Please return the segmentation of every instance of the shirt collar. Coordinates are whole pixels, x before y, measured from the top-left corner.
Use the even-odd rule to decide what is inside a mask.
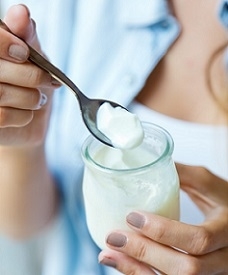
[[[219,15],[222,21],[223,25],[227,28],[228,28],[228,0],[223,0],[225,1],[221,1],[221,4],[219,8]]]
[[[148,26],[149,25],[155,24],[166,19],[168,14],[169,14],[169,9],[167,1],[168,0],[119,0],[119,14],[121,22],[122,22],[128,25]]]

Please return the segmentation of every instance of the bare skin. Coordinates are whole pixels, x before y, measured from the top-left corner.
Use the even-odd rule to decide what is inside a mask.
[[[181,35],[157,67],[150,76],[144,88],[137,98],[140,102],[157,111],[176,118],[199,123],[227,125],[228,121],[228,86],[223,57],[225,49],[217,55],[208,72],[208,65],[212,56],[219,48],[228,44],[226,31],[222,26],[216,16],[218,1],[208,1],[206,6],[204,0],[196,1],[184,1],[174,0],[169,2],[172,2],[174,13],[180,22],[182,30]],[[208,73],[210,77],[213,91],[211,91],[208,82]],[[220,104],[227,107],[222,108]]]
[[[52,93],[55,87],[52,82],[51,77],[36,67],[27,62],[28,49],[25,44],[4,30],[0,29],[1,44],[0,51],[0,165],[1,181],[0,204],[0,227],[2,232],[17,237],[27,236],[36,232],[46,225],[51,219],[55,213],[57,208],[58,197],[52,177],[47,168],[44,150],[44,142],[50,114]],[[11,29],[19,36],[31,43],[37,50],[41,50],[37,39],[34,25],[29,17],[28,10],[23,6],[16,6],[11,8],[4,19]],[[17,59],[9,56],[9,49],[10,45],[22,46],[26,51],[20,51],[20,55]],[[46,105],[41,107],[42,99],[42,92],[46,95],[48,99]]]
[[[103,264],[114,267],[124,274],[129,275],[154,275],[156,270],[161,274],[176,275],[218,275],[228,275],[228,182],[215,176],[203,168],[186,166],[177,164],[177,169],[180,177],[181,187],[193,200],[205,215],[205,222],[197,227],[143,212],[131,213],[125,220],[133,232],[123,231],[113,231],[107,237],[106,242],[109,249],[102,251],[98,260]],[[172,0],[171,3],[174,13],[180,22],[182,27],[181,35],[148,79],[145,86],[139,94],[137,100],[147,106],[168,116],[192,122],[219,125],[228,125],[228,90],[227,75],[223,61],[224,46],[228,44],[226,31],[222,27],[216,17],[217,0],[204,1],[200,0],[188,1]],[[223,50],[214,56],[215,52],[222,46]],[[213,61],[208,70],[212,56]],[[211,83],[207,85],[209,76]]]
[[[129,275],[155,275],[154,270],[159,270],[161,274],[176,275],[180,275],[184,274],[191,275],[224,275],[228,274],[228,266],[227,262],[228,252],[228,182],[218,178],[203,168],[197,167],[193,167],[177,164],[177,168],[181,182],[181,188],[188,193],[195,203],[203,212],[206,218],[204,223],[198,226],[193,226],[148,213],[140,212],[130,213],[127,217],[127,223],[134,232],[124,231],[113,231],[107,238],[107,246],[111,249],[100,252],[99,261],[104,264],[114,267],[124,274]]]
[[[44,151],[44,144],[50,116],[52,94],[56,86],[51,77],[25,61],[29,52],[20,53],[20,58],[16,59],[13,50],[14,59],[8,55],[9,44],[27,46],[5,31],[0,30],[0,156],[1,189],[0,196],[0,229],[8,234],[19,237],[27,236],[45,228],[49,221],[54,218],[58,205],[58,194],[52,176],[47,167]],[[170,220],[154,215],[146,213],[137,213],[137,218],[143,217],[142,227],[136,228],[133,224],[133,215],[128,225],[135,231],[131,232],[113,231],[107,239],[109,250],[101,253],[99,259],[102,263],[111,265],[127,275],[144,275],[155,274],[152,268],[160,270],[164,274],[191,274],[204,275],[227,274],[228,241],[228,207],[227,203],[228,191],[228,183],[202,168],[177,165],[182,187],[206,215],[205,223],[197,227]],[[205,7],[202,0],[186,1],[175,0],[173,4],[173,8],[184,27],[182,35],[174,45],[153,74],[137,99],[154,109],[169,115],[191,121],[219,124],[226,124],[226,116],[217,106],[208,94],[207,84],[198,75],[203,74],[207,61],[216,48],[225,41],[224,32],[218,23],[214,22],[218,38],[214,39],[206,52],[202,51],[202,61],[198,60],[201,56],[199,47],[209,46],[203,39],[194,51],[192,43],[191,51],[184,49],[192,37],[186,34],[188,23],[183,21],[188,15],[181,3],[189,5],[188,10]],[[17,6],[10,9],[5,18],[6,22],[13,31],[40,50],[34,27],[29,17],[27,9],[22,6]],[[47,94],[48,100],[45,105],[40,105],[42,93]],[[113,244],[114,239],[121,237],[123,246],[117,246]],[[214,84],[217,88],[217,80],[223,88],[224,78],[222,77],[215,80]],[[218,58],[213,70],[217,71],[222,66]],[[208,119],[202,111],[203,107],[211,111]],[[207,8],[212,10],[217,1],[211,0]],[[183,54],[181,59],[177,53],[183,49]],[[194,19],[197,28],[201,21]],[[186,70],[186,64],[192,68],[192,70]],[[201,31],[206,32],[207,27],[205,25]],[[185,251],[190,254],[172,248],[175,247]],[[178,79],[174,71],[181,75]],[[182,8],[185,15],[181,18]],[[215,189],[215,181],[219,187]],[[193,105],[196,111],[191,111]],[[180,102],[177,109],[176,102]],[[181,103],[185,108],[180,108]],[[189,51],[191,55],[187,58]]]

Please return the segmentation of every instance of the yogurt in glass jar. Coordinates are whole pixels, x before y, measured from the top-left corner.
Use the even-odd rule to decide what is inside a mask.
[[[83,192],[86,214],[86,218],[89,231],[94,241],[101,249],[105,248],[105,238],[110,231],[118,229],[131,230],[126,223],[126,217],[130,212],[140,210],[153,213],[177,220],[179,219],[179,180],[172,157],[174,146],[172,138],[168,132],[157,125],[146,122],[141,122],[144,133],[144,137],[140,145],[130,149],[120,149],[107,146],[103,144],[91,136],[86,139],[82,147],[82,156],[85,164],[83,182]]]

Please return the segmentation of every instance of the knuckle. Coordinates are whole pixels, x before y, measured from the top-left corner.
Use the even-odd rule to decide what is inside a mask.
[[[138,247],[135,253],[135,257],[140,261],[143,261],[145,259],[147,252],[147,248],[145,244],[144,243],[140,243],[138,246]]]
[[[40,86],[42,83],[43,75],[43,71],[41,69],[34,67],[36,66],[31,66],[30,70],[29,71],[28,78],[31,83],[33,83],[34,86]]]
[[[158,241],[156,242],[161,242],[164,238],[165,235],[167,231],[167,228],[165,224],[157,223],[156,222],[156,227],[154,231],[154,237],[153,235],[154,240]]]
[[[0,81],[3,77],[2,75],[3,73],[3,66],[1,58],[0,61]]]
[[[195,255],[201,255],[210,252],[210,248],[212,243],[212,235],[206,228],[202,227],[201,226],[193,237],[191,243],[190,253],[194,254]]]
[[[8,98],[9,98],[7,93],[7,89],[5,84],[0,83],[0,106],[7,106],[8,102]]]
[[[4,108],[0,107],[0,127],[2,128],[6,126],[7,124],[7,120],[8,114],[7,116],[8,112],[7,113],[6,108]]]
[[[208,173],[207,167],[206,169],[204,166],[200,166],[195,168],[198,169],[198,173],[202,175],[204,175]]]
[[[1,104],[3,99],[4,93],[4,84],[3,86],[0,82],[0,106]]]
[[[39,106],[41,96],[41,92],[38,90],[34,90],[30,92],[31,100],[31,102],[32,106],[36,107]]]
[[[202,269],[200,264],[199,262],[196,258],[188,256],[182,263],[180,269],[178,273],[178,275],[184,275],[182,274],[189,275],[197,275],[201,274]]]
[[[208,169],[202,166],[198,166],[200,167],[196,167],[196,171],[197,177],[198,177],[205,180],[207,179],[210,173]]]

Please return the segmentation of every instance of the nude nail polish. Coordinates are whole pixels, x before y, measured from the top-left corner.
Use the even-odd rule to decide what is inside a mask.
[[[145,223],[145,217],[139,213],[133,212],[129,214],[128,215],[126,219],[129,224],[139,229],[142,229]]]
[[[36,109],[37,109],[37,110],[41,108],[46,104],[48,99],[47,100],[47,96],[43,93],[41,93],[41,95],[39,103]]]
[[[127,237],[124,235],[120,233],[112,233],[107,237],[106,241],[109,245],[117,247],[124,247],[126,245],[127,241]]]
[[[104,258],[100,260],[100,264],[101,264],[111,267],[116,268],[117,267],[116,263],[113,259],[105,257]]]
[[[23,61],[27,60],[29,53],[28,49],[20,45],[15,44],[11,44],[8,50],[8,52],[9,56],[19,61]]]
[[[41,107],[47,103],[47,97],[43,92],[41,95],[40,105]]]

